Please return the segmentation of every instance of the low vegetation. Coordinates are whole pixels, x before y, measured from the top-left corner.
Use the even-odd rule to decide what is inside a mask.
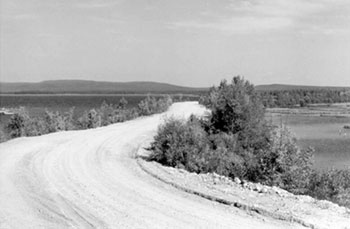
[[[339,103],[350,102],[350,93],[349,88],[345,89],[345,88],[334,89],[330,88],[329,89],[325,88],[313,88],[315,89],[309,88],[303,89],[286,89],[278,90],[260,91],[260,96],[263,103],[266,107],[290,107],[297,106],[304,107],[310,104],[325,103],[329,104],[334,103]]]
[[[213,172],[233,178],[238,178],[270,185],[278,186],[296,194],[307,194],[317,198],[330,200],[346,206],[350,206],[350,171],[333,171],[319,172],[313,169],[313,150],[309,148],[304,150],[299,148],[296,143],[296,139],[286,127],[273,125],[264,119],[265,111],[262,102],[253,85],[240,77],[234,77],[230,84],[223,80],[218,87],[211,88],[207,96],[203,97],[200,101],[211,111],[209,116],[201,119],[192,116],[189,120],[178,120],[170,119],[160,128],[151,146],[152,152],[150,159],[158,162],[164,165],[187,169],[192,172],[202,173]]]
[[[308,188],[304,194],[307,194],[316,198],[321,199],[329,200],[331,201],[350,208],[350,170],[339,170],[333,169],[326,171],[318,172],[314,171],[311,175],[309,181]]]
[[[68,112],[62,113],[57,111],[53,112],[46,110],[44,115],[41,117],[30,117],[24,108],[19,109],[10,119],[5,127],[5,131],[1,130],[0,133],[0,141],[5,141],[9,139],[25,136],[37,136],[50,133],[68,130],[74,130],[95,128],[132,119],[141,116],[164,112],[172,103],[172,98],[168,96],[158,99],[148,95],[145,99],[141,101],[137,107],[131,108],[127,108],[127,102],[125,98],[122,98],[116,105],[104,103],[97,109],[92,109],[83,113],[79,118],[77,116],[73,107]]]

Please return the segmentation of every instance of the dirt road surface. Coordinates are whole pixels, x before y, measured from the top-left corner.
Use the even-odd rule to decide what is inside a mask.
[[[301,226],[277,220],[266,218],[182,192],[152,177],[139,168],[134,157],[135,152],[145,139],[149,139],[156,133],[157,127],[168,116],[187,117],[192,113],[203,114],[204,109],[194,102],[175,103],[168,112],[96,129],[62,132],[37,137],[19,138],[0,144],[0,228],[297,228]]]

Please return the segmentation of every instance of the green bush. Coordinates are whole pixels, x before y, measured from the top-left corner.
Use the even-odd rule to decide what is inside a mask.
[[[64,122],[65,130],[75,130],[76,128],[76,124],[75,109],[73,106],[72,108],[68,110],[70,111],[64,113],[63,118]]]
[[[264,109],[252,85],[240,77],[234,77],[230,85],[225,81],[221,82],[220,86],[211,88],[207,96],[201,98],[201,103],[211,110],[211,115],[204,120],[199,120],[194,117],[187,121],[170,119],[160,127],[151,147],[152,153],[149,159],[154,160],[168,166],[184,168],[190,171],[200,173],[213,172],[233,178],[237,177],[251,181],[278,186],[297,194],[307,194],[316,198],[330,200],[343,205],[350,206],[350,170],[340,171],[333,170],[321,173],[312,169],[314,149],[307,149],[303,150],[298,147],[295,138],[285,126],[276,127],[265,121],[264,116]]]
[[[213,172],[229,176],[239,175],[243,172],[237,169],[241,162],[240,158],[228,149],[228,145],[232,147],[236,141],[236,136],[225,134],[208,135],[202,126],[202,123],[196,118],[192,116],[190,120],[183,120],[169,119],[164,125],[160,126],[154,142],[152,144],[150,148],[153,152],[149,159],[157,161],[164,165],[187,169],[192,172],[202,173]],[[231,165],[238,165],[235,167]]]
[[[170,96],[168,95],[163,98],[157,100],[155,97],[148,95],[147,97],[138,104],[138,111],[139,115],[149,115],[166,111],[168,108],[172,103],[173,102]]]
[[[26,123],[28,122],[29,118],[29,117],[25,109],[24,108],[20,108],[20,109],[18,112],[11,116],[11,117],[7,125],[6,124],[6,129],[9,134],[10,139],[11,138],[14,138],[19,137],[26,136],[25,129]]]
[[[51,133],[65,130],[65,124],[63,116],[58,112],[51,112],[47,110],[45,112],[44,119],[46,127],[48,133]]]
[[[237,133],[241,133],[247,131],[253,131],[253,129],[258,128],[264,123],[264,108],[257,94],[254,89],[254,86],[242,78],[238,76],[233,78],[231,84],[227,84],[227,81],[222,81],[218,87],[212,87],[203,102],[205,106],[211,110],[211,124],[215,130],[224,132]]]
[[[281,125],[281,127],[273,129],[271,133],[270,146],[269,150],[259,155],[259,159],[261,162],[261,168],[268,184],[275,185],[296,193],[303,193],[307,187],[312,169],[314,149],[309,148],[302,151],[298,146],[295,138],[287,127]]]
[[[308,181],[307,177],[311,171],[311,166],[312,150],[301,151],[297,146],[294,138],[286,128],[275,128],[271,135],[271,139],[267,139],[271,147],[267,151],[248,149],[243,149],[239,141],[238,134],[227,133],[223,132],[213,134],[205,130],[205,123],[193,117],[187,121],[171,119],[159,128],[158,132],[151,146],[152,153],[150,159],[158,162],[164,165],[183,168],[193,172],[202,173],[213,172],[233,178],[238,177],[252,181],[257,181],[265,184],[276,185],[288,189],[303,190],[306,186]]]
[[[161,99],[157,99],[148,95],[145,99],[141,101],[137,108],[127,108],[128,101],[123,97],[116,105],[108,104],[104,101],[99,108],[86,111],[79,117],[76,117],[75,110],[73,107],[67,112],[63,113],[50,111],[46,110],[44,116],[34,118],[30,117],[25,109],[21,108],[13,115],[5,126],[5,131],[0,132],[0,142],[8,139],[9,138],[14,138],[24,136],[36,136],[59,131],[81,129],[86,129],[109,125],[115,123],[122,122],[136,118],[142,115],[148,115],[166,111],[172,103],[172,100],[170,96],[165,96]]]
[[[202,172],[214,172],[221,175],[227,176],[232,178],[237,177],[244,177],[247,173],[247,167],[244,159],[240,153],[237,135],[225,133],[221,132],[223,133],[208,134],[208,138],[210,143],[210,147],[204,158],[207,162],[207,164],[202,161]]]
[[[102,119],[100,114],[97,110],[93,109],[89,110],[91,111],[85,112],[84,112],[82,116],[78,119],[78,126],[82,129],[87,129],[94,128],[102,126]]]
[[[260,151],[265,151],[269,149],[270,127],[264,118],[264,108],[252,84],[238,76],[233,78],[230,85],[226,81],[222,81],[218,87],[212,87],[206,97],[202,97],[201,101],[207,108],[211,110],[211,115],[209,119],[209,128],[212,133],[223,132],[237,135],[239,145],[243,150],[254,154]]]
[[[108,104],[105,102],[103,102],[99,109],[94,110],[97,112],[101,123],[97,123],[103,126],[109,125],[114,123],[123,122],[127,120],[129,120],[135,117],[135,114],[134,109],[126,109],[127,102],[124,97],[123,97],[116,106],[112,104]],[[88,119],[87,114],[85,114],[85,119]],[[94,128],[92,127],[85,127],[88,128]],[[89,125],[92,126],[94,125]]]
[[[153,153],[150,159],[155,160],[165,165],[174,167],[185,168],[190,171],[200,172],[200,160],[198,160],[201,156],[207,149],[208,142],[206,140],[206,133],[199,125],[196,121],[185,121],[181,120],[169,119],[167,123],[159,128],[158,133],[151,147]]]
[[[311,176],[309,180],[309,184],[308,185],[306,194],[313,196],[320,199],[330,200],[344,206],[350,207],[350,170],[327,170],[329,171],[319,172],[314,171]]]
[[[126,107],[128,103],[128,101],[123,97],[122,97],[119,102],[118,107],[121,109],[126,109]]]
[[[37,136],[49,133],[49,131],[45,122],[44,119],[36,118],[31,118],[26,122],[25,127],[25,136]]]
[[[101,125],[104,126],[112,124],[117,122],[116,117],[115,119],[116,109],[113,105],[109,104],[111,105],[108,104],[104,101],[100,107],[99,111],[101,119]]]
[[[140,115],[148,115],[152,114],[152,111],[155,110],[156,110],[157,102],[155,98],[149,95],[145,98],[147,99],[142,100],[138,105],[138,107]]]

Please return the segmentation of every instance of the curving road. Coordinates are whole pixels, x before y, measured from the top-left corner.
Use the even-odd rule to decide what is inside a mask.
[[[235,208],[226,206],[197,197],[177,190],[155,179],[142,171],[138,166],[134,157],[136,151],[142,143],[150,139],[156,133],[157,127],[163,121],[165,116],[187,117],[191,113],[201,114],[205,111],[196,102],[176,103],[164,114],[142,118],[101,128],[79,131],[61,132],[38,137],[20,138],[0,144],[0,228],[259,228],[297,228],[290,224],[249,214]]]

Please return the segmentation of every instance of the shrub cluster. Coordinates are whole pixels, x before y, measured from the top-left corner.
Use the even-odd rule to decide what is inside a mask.
[[[304,193],[317,198],[322,199],[329,200],[344,206],[350,207],[350,170],[338,170],[332,169],[334,170],[330,170],[321,172],[313,171],[313,172],[309,180],[308,190]]]
[[[267,143],[264,149],[245,148],[244,144],[240,143],[240,135],[224,132],[211,133],[206,130],[207,122],[200,120],[192,116],[190,120],[183,120],[169,119],[164,125],[160,126],[158,132],[150,148],[152,153],[149,159],[154,160],[164,165],[174,167],[183,168],[191,172],[204,173],[212,172],[233,178],[237,177],[251,181],[282,187],[288,190],[300,193],[304,193],[307,187],[312,165],[311,160],[313,151],[311,149],[305,150],[301,150],[296,146],[295,139],[286,127],[274,128],[266,139]]]
[[[145,99],[140,102],[137,107],[128,109],[126,108],[127,102],[125,98],[121,99],[118,104],[114,105],[103,102],[99,108],[86,111],[78,118],[72,107],[68,112],[62,113],[57,111],[53,112],[46,110],[43,117],[37,117],[33,118],[29,116],[27,111],[23,108],[19,109],[10,119],[5,127],[5,131],[1,130],[0,133],[0,142],[13,138],[25,136],[37,136],[49,133],[68,130],[89,129],[104,126],[111,124],[133,119],[140,116],[149,115],[166,111],[172,103],[172,100],[170,96],[166,96],[163,98],[157,99],[152,96],[148,95]]]
[[[331,200],[341,204],[350,203],[350,181],[349,172],[330,172],[320,173],[313,170],[313,149],[300,149],[297,145],[295,137],[285,126],[276,127],[266,121],[264,117],[264,108],[253,86],[247,81],[240,77],[234,77],[230,85],[225,80],[217,87],[211,88],[207,96],[201,98],[201,103],[211,110],[211,115],[201,120],[193,116],[188,120],[169,119],[164,125],[160,126],[158,132],[150,148],[153,152],[149,159],[156,161],[164,165],[183,168],[193,172],[202,173],[213,172],[233,178],[237,177],[247,180],[280,187],[297,194],[307,194],[318,198]]]
[[[306,106],[310,104],[323,103],[339,103],[350,102],[350,93],[348,89],[344,88],[305,88],[303,89],[288,89],[265,91],[261,91],[259,92],[261,99],[263,103],[266,107],[289,107],[298,106],[302,107]]]
[[[168,108],[172,103],[173,102],[171,97],[168,94],[167,96],[160,100],[156,100],[156,98],[149,96],[148,96],[138,104],[138,114],[142,116],[145,115],[150,115],[155,113],[159,113],[167,110]]]

